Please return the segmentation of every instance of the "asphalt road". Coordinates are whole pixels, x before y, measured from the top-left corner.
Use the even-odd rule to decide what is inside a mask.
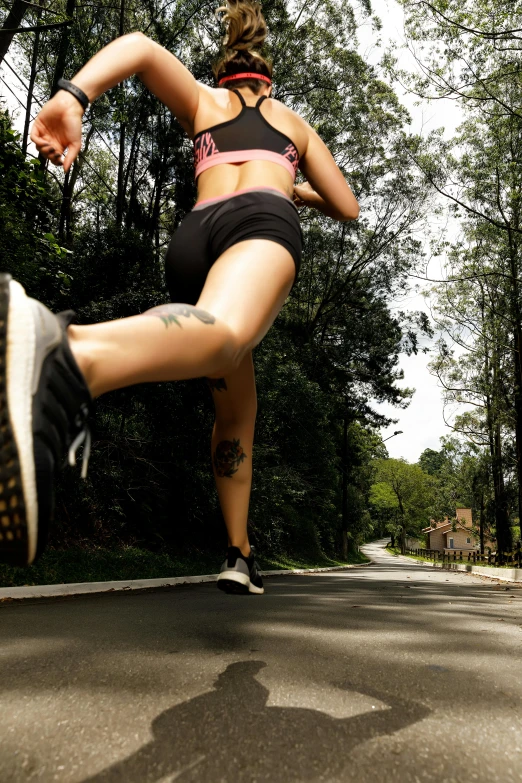
[[[225,596],[212,583],[139,594],[118,594],[4,604],[0,606],[0,783],[35,781],[70,783],[255,783],[297,783],[301,781],[414,782],[522,781],[522,589],[463,574],[450,574],[389,556],[376,543],[366,548],[377,564],[360,570],[268,579],[264,597]]]

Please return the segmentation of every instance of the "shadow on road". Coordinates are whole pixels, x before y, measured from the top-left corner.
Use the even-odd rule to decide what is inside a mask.
[[[244,661],[231,664],[216,679],[213,690],[170,708],[154,719],[151,729],[154,739],[131,756],[86,779],[82,783],[155,783],[159,781],[214,781],[223,779],[241,781],[266,781],[288,783],[313,779],[320,775],[322,780],[338,774],[345,768],[354,747],[372,738],[394,733],[421,720],[431,711],[416,702],[400,700],[363,687],[346,684],[346,689],[365,694],[389,705],[389,709],[380,709],[344,719],[336,719],[320,711],[310,709],[267,706],[269,690],[256,680],[255,675],[267,665],[261,661]]]

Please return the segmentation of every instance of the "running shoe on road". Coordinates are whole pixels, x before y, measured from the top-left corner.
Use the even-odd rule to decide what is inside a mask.
[[[228,547],[227,558],[223,564],[217,582],[217,587],[228,593],[239,594],[263,594],[264,590],[262,578],[260,574],[259,567],[255,559],[252,550],[248,557],[245,557],[237,547]]]
[[[13,565],[30,565],[43,550],[54,511],[54,483],[56,473],[61,467],[68,452],[70,464],[75,464],[77,448],[84,443],[82,476],[85,476],[90,447],[90,436],[87,421],[92,408],[91,395],[69,347],[66,331],[75,316],[71,311],[55,316],[41,303],[26,296],[24,289],[7,274],[0,274],[0,561]]]

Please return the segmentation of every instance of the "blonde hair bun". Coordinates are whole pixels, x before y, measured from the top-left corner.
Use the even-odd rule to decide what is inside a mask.
[[[228,0],[227,4],[218,8],[216,13],[220,18],[226,29],[226,34],[223,40],[224,47],[227,53],[231,50],[236,52],[243,51],[251,51],[262,46],[267,36],[267,26],[259,3],[252,0]]]
[[[226,34],[223,40],[224,51],[221,57],[213,66],[213,70],[217,83],[225,76],[243,73],[256,73],[271,78],[272,74],[272,64],[259,51],[267,36],[267,26],[262,11],[260,3],[255,0],[227,0],[226,4],[217,9],[216,14],[226,28]],[[233,86],[239,88],[247,86],[257,94],[263,86],[263,82],[254,78],[248,78],[232,82]]]

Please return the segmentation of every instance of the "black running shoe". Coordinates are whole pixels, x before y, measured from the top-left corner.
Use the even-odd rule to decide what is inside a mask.
[[[87,423],[92,407],[91,395],[69,347],[66,331],[75,314],[70,312],[55,316],[43,304],[27,297],[22,286],[6,274],[0,274],[0,561],[13,565],[29,565],[40,555],[46,543],[48,527],[54,513],[54,484],[56,472],[61,468],[68,452],[70,464],[75,464],[77,448],[84,442],[84,461],[82,473],[85,477],[90,447],[90,434]]]
[[[260,574],[259,567],[255,560],[253,552],[250,553],[249,557],[245,557],[237,547],[228,547],[227,558],[223,564],[217,582],[218,588],[228,593],[239,594],[263,594],[264,590],[262,578]]]

